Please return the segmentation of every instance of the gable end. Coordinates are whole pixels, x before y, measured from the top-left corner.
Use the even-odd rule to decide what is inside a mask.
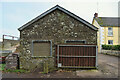
[[[20,31],[27,27],[31,24],[45,16],[55,10],[58,9],[67,14],[79,21],[86,25],[94,30],[96,30],[97,32],[98,28],[86,21],[78,16],[63,8],[58,5],[56,5],[56,6],[48,10],[37,17],[27,23],[21,27],[17,29]]]

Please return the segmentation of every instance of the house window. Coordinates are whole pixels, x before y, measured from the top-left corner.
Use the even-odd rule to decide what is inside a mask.
[[[108,40],[108,44],[113,45],[113,40]]]
[[[66,43],[75,44],[86,44],[86,41],[84,40],[66,40]]]
[[[44,40],[42,41],[32,41],[32,56],[37,57],[43,57],[48,56],[52,56],[52,42],[50,41]]]
[[[113,36],[113,29],[114,28],[110,27],[108,29],[108,36]]]

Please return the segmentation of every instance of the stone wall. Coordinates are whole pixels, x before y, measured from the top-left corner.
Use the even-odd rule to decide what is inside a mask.
[[[45,58],[38,58],[40,57],[35,58],[31,57],[31,46],[32,40],[52,40],[52,51],[53,57],[48,58],[50,62],[51,66],[51,69],[54,65],[54,59],[55,49],[55,45],[65,43],[65,40],[86,40],[86,44],[97,44],[97,31],[96,31],[82,23],[70,16],[66,14],[59,10],[56,10],[54,11],[40,19],[29,26],[21,31],[20,32],[20,39],[21,49],[20,60],[21,68],[28,69],[30,70],[33,69],[37,68],[41,66],[40,63],[44,61]]]
[[[101,53],[111,55],[115,56],[119,56],[120,55],[120,51],[114,50],[103,50],[102,48]]]
[[[10,55],[6,57],[6,67],[4,68],[9,69],[19,69],[19,55],[18,57],[19,53],[12,53],[14,54],[10,54]]]
[[[8,50],[12,48],[10,47],[14,47],[19,44],[19,40],[16,40],[4,39],[3,43],[1,44],[3,44],[3,48],[4,50]]]

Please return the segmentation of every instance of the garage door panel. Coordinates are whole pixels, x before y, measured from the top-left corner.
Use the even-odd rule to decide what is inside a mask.
[[[97,68],[97,46],[95,44],[91,45],[88,44],[84,45],[78,45],[74,44],[74,45],[69,44],[65,45],[65,44],[62,45],[63,44],[59,45],[55,48],[57,49],[56,54],[56,62],[58,67],[62,67],[65,68],[63,67],[70,68]]]

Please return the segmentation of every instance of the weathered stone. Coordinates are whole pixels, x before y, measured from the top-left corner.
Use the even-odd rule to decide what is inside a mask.
[[[21,50],[22,48],[20,55],[20,64],[21,68],[32,70],[32,71],[37,70],[36,68],[44,70],[43,69],[43,62],[44,62],[46,58],[33,58],[32,55],[31,50],[31,46],[32,40],[51,40],[52,42],[52,51],[53,57],[47,58],[48,64],[49,62],[48,67],[49,69],[53,69],[54,67],[55,61],[54,63],[54,58],[53,58],[55,54],[55,45],[60,44],[66,43],[65,42],[65,40],[86,40],[86,44],[97,44],[97,31],[96,31],[91,28],[87,26],[81,22],[66,14],[59,10],[56,10],[52,12],[30,25],[26,28],[20,31],[20,38]]]
[[[19,62],[18,63],[19,59],[18,54],[10,54],[10,55],[6,57],[6,67],[4,68],[9,69],[18,69],[19,67],[18,68]]]

